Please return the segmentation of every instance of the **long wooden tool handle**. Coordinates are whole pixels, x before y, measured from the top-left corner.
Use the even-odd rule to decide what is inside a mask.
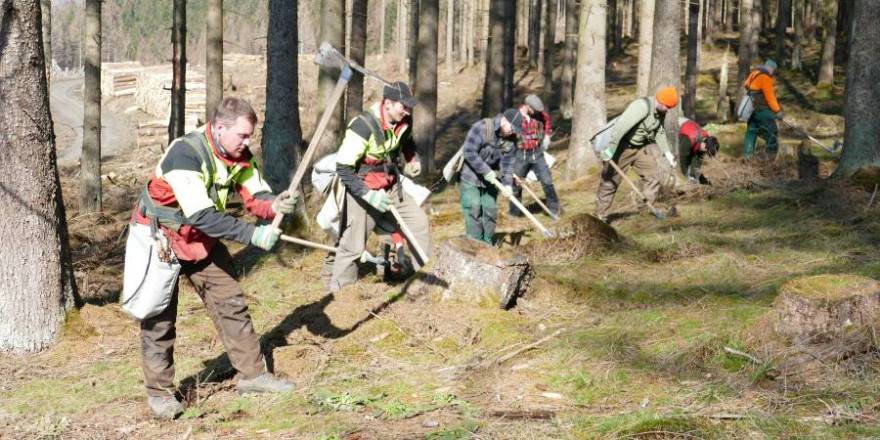
[[[617,173],[621,176],[624,181],[626,181],[631,188],[642,200],[652,212],[652,213],[657,212],[653,205],[647,198],[619,167],[612,159],[606,162],[614,168]]]
[[[506,196],[508,200],[516,206],[520,211],[524,213],[527,217],[542,233],[545,237],[550,238],[554,235],[540,223],[522,204],[519,200],[518,200],[512,195]],[[493,180],[494,185],[503,193],[505,192],[502,184],[497,180]]]
[[[320,121],[304,154],[288,189],[292,193],[298,188],[304,176],[317,149],[318,144],[321,139],[332,116],[333,112],[341,97],[351,76],[351,71],[349,67],[345,66],[342,71]],[[278,228],[284,216],[278,213],[273,220],[272,226]]]
[[[282,234],[280,237],[281,240],[321,250],[325,250],[331,252],[337,252],[337,248],[322,244],[309,241],[286,235]]]
[[[428,263],[429,259],[417,240],[405,222],[397,209],[394,205],[390,205],[389,210],[395,218],[403,233],[414,249],[417,255],[422,262],[421,265],[423,266]]]
[[[520,185],[536,202],[553,220],[558,220],[558,216],[549,209],[537,196],[527,184],[525,180],[514,174],[513,177]]]

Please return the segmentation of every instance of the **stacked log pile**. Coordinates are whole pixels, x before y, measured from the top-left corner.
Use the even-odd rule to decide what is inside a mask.
[[[137,83],[139,75],[143,68],[140,62],[121,62],[119,63],[102,63],[101,68],[101,91],[103,95],[116,97],[126,95],[134,95],[138,87]]]
[[[166,120],[170,119],[171,99],[171,89],[173,78],[173,74],[169,65],[161,66],[145,67],[140,73],[137,91],[135,98],[137,106],[146,112]],[[189,131],[195,128],[204,117],[206,96],[204,75],[188,69],[186,73],[186,84],[185,131]]]

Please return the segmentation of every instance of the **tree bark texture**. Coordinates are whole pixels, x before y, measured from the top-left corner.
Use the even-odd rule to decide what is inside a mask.
[[[571,119],[573,112],[573,93],[575,66],[575,55],[577,48],[578,13],[576,0],[566,0],[565,35],[565,40],[564,58],[561,79],[560,106],[560,111],[564,119]]]
[[[516,0],[505,0],[504,4],[505,8],[504,13],[504,36],[503,40],[504,62],[504,85],[503,108],[509,108],[513,106],[514,90],[515,52],[515,38]]]
[[[553,95],[553,86],[555,50],[557,11],[557,4],[556,0],[548,0],[547,23],[545,34],[544,57],[544,76],[543,99],[545,105],[549,108],[551,104]]]
[[[322,0],[319,43],[328,42],[344,54],[345,42],[344,28],[345,24],[345,5],[344,0]],[[319,69],[317,98],[313,113],[316,127],[329,103],[334,88],[340,74],[340,68],[320,66]],[[318,159],[335,151],[339,144],[340,133],[344,126],[343,112],[345,107],[342,103],[337,103],[320,142],[317,147],[314,158]]]
[[[415,91],[420,104],[414,108],[414,133],[417,149],[421,157],[423,169],[430,173],[434,171],[434,149],[436,137],[438,71],[438,54],[439,0],[421,0],[418,47],[418,74]]]
[[[754,8],[754,0],[741,0],[740,4],[742,17],[740,33],[740,44],[738,57],[737,86],[737,103],[743,94],[743,88],[738,86],[742,84],[749,73],[752,65],[757,56],[758,40],[758,32],[759,28],[757,25],[760,21],[760,11]]]
[[[653,27],[655,6],[656,0],[641,0],[640,3],[638,67],[637,72],[637,92],[638,96],[647,96],[651,65],[651,57],[653,41]]]
[[[805,36],[804,32],[805,26],[805,12],[804,7],[807,0],[793,0],[793,9],[794,21],[793,25],[794,29],[794,33],[793,48],[791,60],[791,68],[797,70],[801,70],[803,49],[805,41]]]
[[[385,54],[386,36],[386,4],[385,0],[380,0],[380,47],[379,54]]]
[[[491,21],[490,17],[491,13],[490,8],[491,8],[492,0],[476,0],[481,2],[482,8],[482,13],[480,14],[481,20],[480,24],[481,28],[480,55],[480,62],[485,63],[487,62],[489,55],[488,56],[490,41],[490,31]]]
[[[686,85],[683,96],[683,111],[685,116],[691,119],[695,119],[698,66],[698,47],[700,43],[698,28],[699,28],[700,4],[696,1],[691,0],[689,3],[689,25],[686,70]]]
[[[408,84],[411,85],[415,84],[417,80],[418,64],[419,37],[420,15],[420,0],[410,0],[409,5],[409,42],[408,40],[409,77]]]
[[[397,46],[399,61],[399,73],[401,74],[405,73],[408,65],[407,61],[408,39],[408,28],[406,24],[408,15],[407,8],[409,1],[407,0],[398,0],[397,21]]]
[[[836,45],[837,13],[838,4],[837,0],[825,0],[824,5],[824,21],[823,28],[825,29],[821,52],[819,72],[817,83],[832,86],[834,78],[834,57]]]
[[[5,245],[0,248],[0,278],[4,281],[0,293],[0,352],[30,352],[42,350],[53,344],[61,332],[67,310],[74,306],[77,298],[70,253],[65,211],[56,160],[56,154],[45,69],[45,61],[41,38],[40,6],[37,0],[5,1],[0,11],[0,93],[6,105],[0,116],[0,145],[15,146],[15,151],[8,151],[0,166],[0,172],[4,177],[0,185],[0,204],[5,210],[0,222],[0,239]]]
[[[466,63],[467,67],[471,67],[474,65],[475,37],[476,14],[478,2],[474,2],[464,1],[466,13],[466,52]]]
[[[716,120],[723,124],[728,122],[730,117],[730,99],[728,96],[728,77],[729,73],[728,62],[729,46],[725,51],[722,60],[719,76],[718,100],[716,106]]]
[[[574,99],[574,113],[566,174],[568,180],[576,179],[584,176],[592,168],[599,166],[599,161],[593,152],[589,139],[606,121],[605,94],[606,42],[606,2],[602,0],[581,0],[579,24],[579,34],[576,81]]]
[[[681,18],[679,3],[675,0],[657,0],[656,5],[654,23],[654,33],[662,37],[655,40],[652,48],[651,63],[651,73],[647,95],[652,96],[659,90],[666,87],[672,86],[681,92],[681,69],[679,57]],[[680,112],[678,106],[668,110],[665,119],[665,126],[670,145],[677,145],[679,127],[677,123],[677,119]],[[673,154],[677,153],[676,149],[672,147]]]
[[[486,70],[483,91],[482,117],[492,116],[504,110],[504,84],[505,80],[504,63],[504,26],[505,0],[491,0],[489,11],[489,24],[490,30],[485,68]]]
[[[776,36],[776,62],[781,65],[785,62],[786,48],[786,30],[789,24],[789,20],[791,13],[791,0],[777,0]]]
[[[725,31],[729,33],[734,31],[734,26],[737,16],[737,10],[734,5],[734,0],[725,0],[726,4],[726,10]],[[744,0],[739,0],[740,4],[740,7],[742,7],[742,1]]]
[[[223,97],[223,54],[224,50],[223,45],[223,0],[208,0],[207,5],[206,32],[207,36],[206,57],[206,99],[205,108],[206,114],[205,121],[214,108],[219,104]]]
[[[876,21],[880,14],[880,1],[857,1],[852,4],[852,18],[849,26],[850,56],[846,71],[844,114],[845,122],[845,137],[839,165],[834,173],[834,177],[845,177],[864,167],[880,167],[880,108],[877,104],[880,100],[880,30]]]
[[[79,209],[83,212],[100,212],[102,208],[101,165],[101,35],[101,0],[87,0],[84,40],[84,87],[83,142],[80,163],[81,176],[79,196]]]
[[[530,0],[529,43],[529,65],[530,69],[534,69],[538,68],[540,45],[541,16],[542,0]]]
[[[537,72],[539,75],[543,75],[545,66],[544,63],[545,31],[547,25],[546,20],[548,4],[551,0],[544,0],[540,2],[540,13],[541,19],[538,30],[539,35],[538,40],[538,47]]]
[[[173,74],[171,96],[171,108],[168,128],[169,144],[175,139],[184,135],[185,106],[186,38],[186,0],[173,0],[173,19],[171,36],[172,40],[172,68]]]
[[[268,5],[269,13],[268,34],[267,38],[266,101],[265,121],[262,131],[262,148],[264,175],[271,188],[277,193],[288,188],[295,169],[301,161],[301,150],[302,136],[299,113],[297,39],[298,15],[296,2],[285,0],[270,0]]]
[[[362,66],[365,66],[366,54],[367,30],[367,12],[368,0],[352,0],[351,21],[351,30],[349,38],[349,58]],[[354,71],[348,85],[346,103],[345,120],[350,120],[362,112],[363,106],[364,82],[365,80],[364,75],[359,72]]]
[[[446,25],[446,54],[445,61],[447,74],[451,76],[454,74],[454,33],[455,0],[447,0],[447,12],[446,16],[447,20]]]
[[[51,0],[40,0],[41,13],[43,50],[45,61],[47,79],[51,80],[52,57],[51,30]]]

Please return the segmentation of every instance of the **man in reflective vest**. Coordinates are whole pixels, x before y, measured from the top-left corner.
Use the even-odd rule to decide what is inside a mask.
[[[774,158],[778,150],[778,132],[776,119],[783,119],[783,113],[775,95],[773,77],[776,71],[777,65],[773,60],[767,59],[764,64],[757,67],[751,72],[743,84],[747,92],[752,98],[755,110],[749,118],[743,146],[743,157],[748,158],[753,156],[758,135],[766,141],[766,153]]]
[[[384,87],[382,100],[350,121],[337,155],[337,174],[346,190],[345,200],[340,221],[340,234],[337,244],[337,252],[329,254],[325,260],[321,276],[326,288],[334,292],[356,281],[358,273],[356,263],[364,252],[368,234],[378,224],[396,224],[395,220],[388,211],[393,204],[429,259],[433,252],[427,215],[411,197],[403,192],[397,161],[398,155],[402,154],[405,161],[403,172],[412,177],[419,175],[422,167],[412,138],[410,113],[418,103],[408,85],[399,81]],[[414,258],[414,265],[417,270],[424,263]]]
[[[719,146],[718,140],[701,127],[694,121],[684,117],[680,117],[678,121],[680,127],[679,140],[679,159],[680,169],[683,175],[688,178],[689,182],[708,185],[711,184],[701,171],[701,167],[703,159],[706,155],[713,156],[717,153]]]
[[[247,100],[227,97],[220,102],[204,128],[174,140],[160,161],[132,213],[132,221],[161,229],[181,265],[181,271],[189,278],[206,307],[233,366],[239,373],[238,388],[240,393],[291,391],[296,387],[292,381],[278,378],[268,371],[228,249],[218,240],[227,239],[271,250],[282,232],[270,225],[256,226],[225,214],[228,192],[237,191],[247,209],[257,217],[268,220],[279,214],[294,213],[296,196],[283,192],[276,197],[260,175],[254,158],[248,148],[258,117]],[[158,418],[175,418],[184,408],[175,396],[173,351],[176,334],[178,289],[175,285],[170,304],[164,311],[140,322],[143,367],[149,407]]]

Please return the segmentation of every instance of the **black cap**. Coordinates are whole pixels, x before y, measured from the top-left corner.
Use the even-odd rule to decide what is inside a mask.
[[[400,102],[407,107],[412,108],[418,105],[419,103],[418,99],[414,97],[410,88],[407,84],[401,81],[396,81],[384,87],[383,94],[383,98]]]
[[[507,121],[510,122],[514,132],[518,135],[522,136],[522,129],[523,117],[521,112],[517,109],[513,108],[508,108],[510,109],[505,110],[502,114]]]

